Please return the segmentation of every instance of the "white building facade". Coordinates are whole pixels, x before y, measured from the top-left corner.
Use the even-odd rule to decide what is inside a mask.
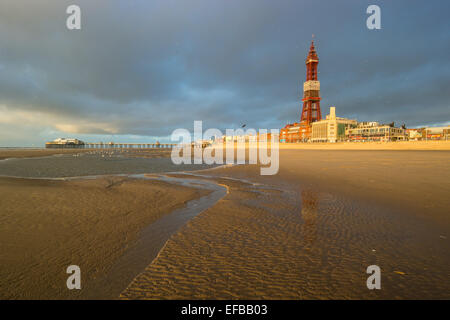
[[[346,130],[352,126],[356,126],[358,121],[339,117],[336,117],[335,107],[330,107],[330,114],[326,116],[326,119],[318,121],[312,123],[312,127],[311,142],[327,142],[334,143],[340,141],[345,141],[345,136]]]

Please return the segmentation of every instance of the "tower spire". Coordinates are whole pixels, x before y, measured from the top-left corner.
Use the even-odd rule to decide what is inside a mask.
[[[313,33],[312,36],[311,44],[310,48],[310,52],[315,51],[314,43],[314,39],[315,35]]]

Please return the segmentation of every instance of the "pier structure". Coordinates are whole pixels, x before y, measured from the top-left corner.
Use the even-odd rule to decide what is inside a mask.
[[[69,139],[61,138],[50,142],[46,142],[45,147],[48,148],[72,148],[95,149],[112,149],[116,150],[131,149],[139,150],[146,149],[172,149],[180,144],[176,143],[162,143],[158,142],[152,143],[126,143],[104,142],[84,142],[80,140],[76,139]],[[204,148],[212,143],[209,141],[190,142],[191,147],[200,146]]]
[[[84,148],[91,149],[171,149],[178,144],[158,143],[117,143],[111,142],[107,143],[101,142],[84,142]]]

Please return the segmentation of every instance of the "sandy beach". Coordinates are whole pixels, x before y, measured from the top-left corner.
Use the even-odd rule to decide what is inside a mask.
[[[449,299],[448,267],[450,263],[449,216],[450,167],[448,151],[426,151],[302,150],[292,148],[280,151],[280,170],[277,176],[259,176],[259,166],[239,166],[204,171],[205,179],[212,179],[229,187],[230,193],[216,205],[193,219],[170,239],[157,258],[120,296],[124,299],[399,299]],[[366,267],[373,264],[379,265],[382,271],[382,291],[369,291],[366,286]]]
[[[428,141],[406,141],[384,142],[349,142],[327,143],[279,143],[280,149],[293,150],[436,150],[450,150],[450,141],[440,140],[432,140]]]
[[[109,292],[91,288],[102,294],[91,296],[89,288],[95,285],[95,280],[102,277],[121,255],[135,244],[140,230],[163,216],[184,205],[188,201],[204,195],[207,191],[178,186],[158,181],[148,181],[116,177],[105,177],[100,179],[64,181],[0,178],[0,250],[1,254],[0,285],[0,299],[66,299],[83,298],[87,295],[93,298],[111,297]],[[82,272],[83,290],[68,290],[65,284],[67,279],[66,268],[73,264],[80,266]],[[120,274],[114,276],[121,278]]]
[[[57,298],[190,299],[449,299],[450,231],[449,207],[450,177],[449,152],[440,144],[433,150],[391,150],[332,150],[321,144],[321,150],[308,150],[298,146],[280,148],[280,170],[276,176],[261,176],[258,165],[231,166],[189,173],[168,175],[177,178],[211,182],[227,188],[227,194],[218,202],[191,219],[172,234],[154,259],[132,280],[123,279],[123,292],[111,298],[111,292],[103,292],[100,280],[115,263],[127,254],[140,237],[140,231],[158,221],[174,209],[184,207],[188,201],[202,197],[209,192],[161,181],[132,179],[125,177],[104,177],[95,179],[66,181],[0,178],[0,230],[2,258],[1,298]],[[81,266],[87,290],[70,291],[65,288],[65,266],[76,262]],[[371,291],[366,288],[366,267],[373,264],[379,265],[382,271],[382,290]]]

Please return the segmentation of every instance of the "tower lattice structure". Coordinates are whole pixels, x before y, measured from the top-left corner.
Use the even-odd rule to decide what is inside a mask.
[[[310,50],[306,59],[306,80],[303,87],[303,107],[301,115],[301,122],[308,124],[316,121],[321,120],[320,99],[320,83],[318,80],[318,74],[317,70],[319,61],[314,45],[314,41],[311,42]]]

